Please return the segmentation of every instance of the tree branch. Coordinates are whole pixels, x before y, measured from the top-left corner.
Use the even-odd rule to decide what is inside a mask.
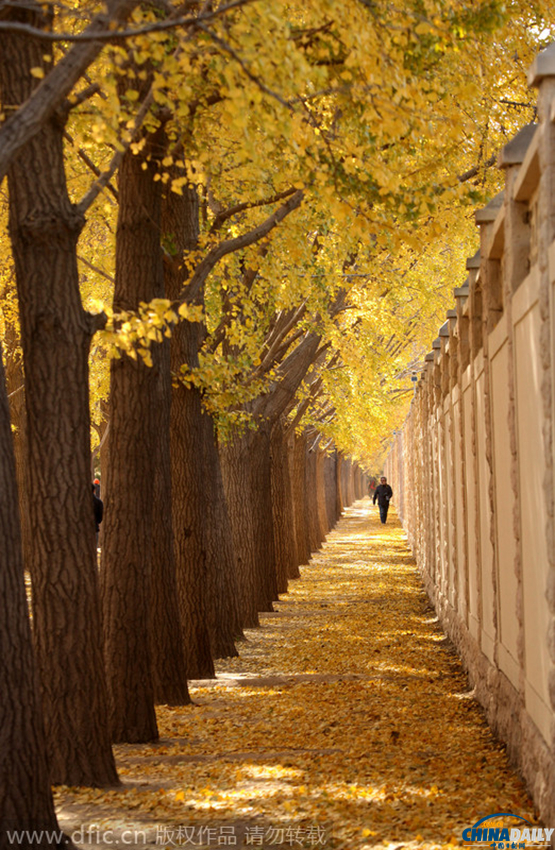
[[[273,204],[294,194],[297,190],[293,187],[288,189],[271,197],[257,201],[245,202],[218,213],[215,218],[214,222],[209,232],[211,234],[219,230],[224,223],[230,218],[248,209],[253,209],[259,207]]]
[[[122,144],[122,148],[116,151],[108,168],[92,185],[84,197],[76,206],[77,211],[83,216],[100,193],[108,184],[120,165],[126,152],[128,151],[131,145],[137,138],[139,131],[153,101],[153,91],[151,87],[140,108],[134,120],[134,124],[133,129],[127,141]]]
[[[102,174],[101,171],[90,158],[83,149],[79,148],[77,150],[77,154],[95,176],[99,178]],[[108,183],[106,187],[117,201],[120,199],[117,191],[111,183]],[[75,145],[75,141],[69,133],[64,132],[64,137],[71,145]]]
[[[4,32],[31,36],[44,41],[53,42],[62,41],[66,42],[87,43],[94,41],[108,43],[116,43],[121,40],[141,35],[164,31],[178,27],[197,26],[204,29],[198,22],[203,21],[210,21],[222,16],[229,11],[240,8],[253,2],[253,0],[234,0],[234,1],[213,11],[204,13],[197,17],[192,16],[172,18],[135,28],[121,30],[99,31],[95,33],[90,33],[90,27],[80,34],[65,32],[58,33],[41,30],[31,25],[13,21],[0,21],[0,33]],[[134,7],[138,2],[133,2]]]
[[[77,255],[77,259],[93,271],[108,280],[111,284],[115,284],[114,278],[106,272],[92,264],[80,255]]]
[[[46,120],[63,105],[65,99],[83,73],[96,58],[102,49],[102,44],[98,37],[111,31],[109,26],[115,21],[122,21],[137,4],[139,0],[111,0],[108,4],[108,12],[97,15],[85,31],[87,43],[74,46],[52,69],[37,87],[27,101],[0,127],[0,181],[4,178],[12,160],[21,147],[38,133]],[[45,33],[31,27],[31,34],[39,37]],[[2,25],[9,30],[10,22],[2,21]]]
[[[207,277],[220,260],[228,254],[250,246],[264,238],[288,215],[301,205],[304,195],[302,190],[297,190],[289,200],[257,227],[237,237],[229,239],[212,248],[196,268],[188,284],[184,286],[178,298],[178,303],[193,302],[198,295]]]
[[[304,338],[285,360],[279,368],[277,378],[270,390],[255,401],[253,407],[254,416],[275,421],[284,412],[301,383],[308,369],[317,355],[320,338],[319,334],[311,332],[306,334]]]
[[[93,83],[88,86],[70,99],[68,98],[64,103],[62,109],[64,116],[68,115],[70,111],[85,102],[96,94],[100,92],[100,85],[97,83]]]
[[[229,54],[240,66],[245,74],[261,91],[275,99],[283,106],[292,111],[294,108],[292,104],[287,102],[278,94],[266,86],[259,77],[254,74],[249,69],[239,55],[225,40],[218,36],[211,30],[197,22],[196,27],[210,37],[221,49]]]
[[[457,176],[457,180],[462,183],[467,181],[478,174],[482,169],[489,168],[496,164],[497,158],[497,153],[490,156],[490,158],[480,165],[475,166],[462,174]]]

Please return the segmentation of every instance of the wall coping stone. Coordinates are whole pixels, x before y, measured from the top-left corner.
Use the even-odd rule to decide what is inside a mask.
[[[498,156],[497,165],[500,168],[506,168],[515,165],[521,164],[524,160],[527,151],[532,141],[539,124],[529,123],[522,128],[501,150]]]
[[[493,222],[496,218],[499,211],[502,207],[504,198],[504,190],[496,195],[484,208],[480,209],[475,212],[475,220],[477,224],[483,224]]]
[[[466,269],[469,270],[473,269],[480,268],[480,248],[472,257],[466,259]]]
[[[555,42],[552,42],[550,45],[538,54],[531,66],[528,73],[528,85],[538,87],[543,79],[550,76],[555,76]]]

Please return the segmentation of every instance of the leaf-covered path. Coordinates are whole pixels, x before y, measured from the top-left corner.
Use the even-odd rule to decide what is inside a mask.
[[[462,843],[462,830],[493,812],[512,812],[534,819],[530,799],[486,725],[451,646],[443,636],[422,588],[399,523],[394,514],[384,528],[367,498],[351,507],[288,593],[240,647],[240,657],[218,663],[218,680],[191,683],[195,707],[159,708],[160,744],[115,747],[123,788],[114,790],[59,789],[57,796],[60,822],[82,846],[185,847],[343,848],[353,850],[388,847],[436,847]]]

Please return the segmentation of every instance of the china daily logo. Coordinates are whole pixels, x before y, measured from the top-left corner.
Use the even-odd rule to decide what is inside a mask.
[[[535,826],[521,816],[510,813],[495,813],[478,820],[474,825],[463,830],[462,837],[464,842],[469,845],[488,845],[497,850],[523,850],[528,847],[546,847],[550,845],[550,841],[555,828],[544,828]]]

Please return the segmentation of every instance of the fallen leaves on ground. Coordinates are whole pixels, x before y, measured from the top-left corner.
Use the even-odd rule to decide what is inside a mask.
[[[492,812],[513,812],[533,820],[533,807],[520,779],[509,765],[503,748],[494,738],[469,690],[467,679],[426,598],[399,523],[394,514],[384,529],[366,499],[349,509],[323,547],[275,607],[275,613],[262,615],[262,628],[248,631],[237,657],[217,664],[218,680],[190,684],[195,706],[157,709],[161,741],[154,745],[122,745],[115,747],[123,788],[111,790],[58,788],[56,795],[61,824],[70,829],[93,824],[97,839],[82,833],[82,846],[99,845],[109,829],[123,846],[192,847],[318,847],[351,850],[451,847],[462,842],[462,830]]]

